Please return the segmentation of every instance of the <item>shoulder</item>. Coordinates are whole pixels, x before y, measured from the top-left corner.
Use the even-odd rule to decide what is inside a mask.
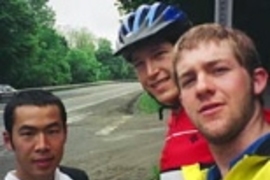
[[[20,180],[15,176],[15,172],[17,171],[13,170],[11,171],[9,171],[4,178],[4,180]]]
[[[61,172],[62,172],[68,175],[74,180],[89,180],[88,176],[85,171],[75,168],[64,166],[60,166],[59,168]]]
[[[182,126],[188,128],[194,128],[194,126],[191,122],[191,121],[189,117],[185,111],[185,110],[181,108],[181,109],[173,111],[171,113],[169,120],[169,125],[176,126]]]

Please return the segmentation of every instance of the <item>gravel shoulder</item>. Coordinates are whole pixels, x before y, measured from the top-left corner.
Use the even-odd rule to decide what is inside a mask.
[[[69,128],[69,135],[65,155],[63,159],[63,164],[83,169],[87,172],[91,179],[98,180],[127,180],[150,180],[153,175],[153,168],[158,165],[159,157],[166,129],[165,128],[165,121],[158,121],[158,114],[148,114],[134,113],[134,103],[140,93],[134,93],[123,97],[108,101],[78,113],[88,113],[90,115],[81,121],[71,124]]]

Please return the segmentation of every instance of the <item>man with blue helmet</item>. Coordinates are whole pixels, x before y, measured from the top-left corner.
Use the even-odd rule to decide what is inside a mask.
[[[168,123],[168,130],[161,157],[160,166],[161,174],[160,178],[163,180],[176,179],[188,179],[189,174],[185,172],[198,172],[202,168],[213,164],[213,160],[205,140],[190,121],[184,110],[181,107],[178,101],[178,95],[179,93],[172,76],[172,69],[173,71],[172,60],[173,56],[172,51],[174,45],[178,38],[187,30],[191,27],[191,22],[185,12],[173,6],[164,4],[159,2],[149,5],[142,5],[122,19],[117,41],[115,54],[124,56],[126,60],[130,62],[134,67],[138,78],[145,90],[159,102],[163,105],[171,107],[172,111]]]

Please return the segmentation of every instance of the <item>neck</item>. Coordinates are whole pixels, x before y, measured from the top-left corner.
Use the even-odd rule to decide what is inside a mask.
[[[41,180],[54,180],[54,175],[55,177],[54,173],[49,175],[38,176],[32,175],[28,173],[19,171],[17,170],[15,174],[18,178],[18,179],[23,180],[38,180],[36,179]]]
[[[216,163],[223,177],[227,174],[228,170],[229,170],[231,161],[237,157],[239,155],[246,149],[255,141],[260,137],[270,132],[270,126],[266,121],[264,118],[262,111],[259,104],[257,104],[254,112],[253,115],[242,131],[233,139],[223,144],[214,144],[210,143],[210,148]]]

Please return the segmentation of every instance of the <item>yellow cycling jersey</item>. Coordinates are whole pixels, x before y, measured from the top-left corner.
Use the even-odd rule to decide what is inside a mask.
[[[222,177],[216,165],[208,169],[202,170],[198,164],[182,167],[182,171],[184,180],[270,180],[270,134],[267,134],[256,141],[252,144],[241,154],[235,159],[231,163],[231,167],[229,171],[225,176],[226,177]]]
[[[203,180],[204,177],[206,177],[206,170],[201,170],[201,169],[199,164],[193,164],[195,165],[184,166],[182,167],[182,171],[184,179],[185,180]]]
[[[223,179],[224,180],[269,180],[270,178],[270,156],[260,156],[254,155],[250,156],[246,155],[245,157],[236,163],[233,167]],[[184,179],[185,180],[209,180],[208,174],[209,170],[209,169],[204,170],[200,170],[200,168],[198,164],[182,167],[182,171]]]
[[[249,156],[247,155],[235,165],[223,179],[224,180],[244,180],[242,179],[249,180],[269,180],[270,178],[270,157],[268,156],[253,156],[255,155]]]

